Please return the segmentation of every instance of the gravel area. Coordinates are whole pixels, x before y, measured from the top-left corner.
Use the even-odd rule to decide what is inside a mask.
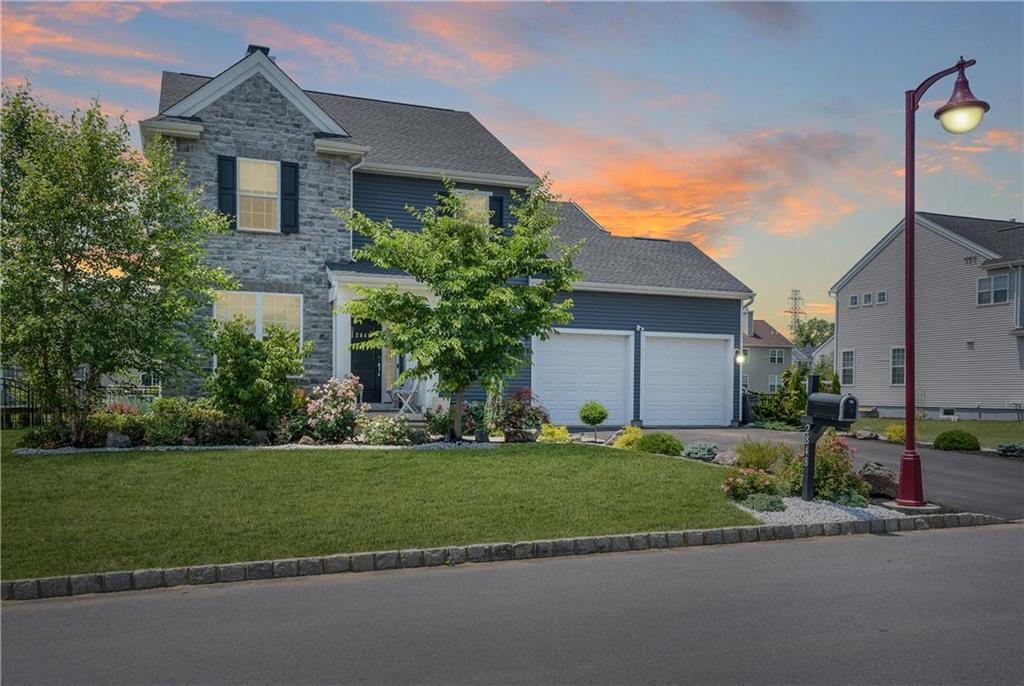
[[[750,509],[738,503],[738,506],[766,524],[778,525],[823,523],[849,521],[867,521],[877,519],[902,518],[904,514],[879,506],[869,504],[866,508],[850,507],[826,501],[816,500],[807,503],[798,497],[791,496],[782,498],[787,508],[780,512],[762,512]]]

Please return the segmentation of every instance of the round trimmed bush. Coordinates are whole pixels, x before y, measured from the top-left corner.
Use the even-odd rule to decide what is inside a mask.
[[[976,436],[966,431],[958,429],[954,429],[942,433],[937,436],[933,445],[935,449],[947,451],[976,451],[980,450],[980,443]]]
[[[643,433],[638,440],[633,444],[633,448],[640,451],[657,454],[672,456],[678,456],[682,453],[683,445],[679,440],[670,434],[659,432]]]
[[[608,410],[598,402],[590,400],[584,403],[579,409],[579,417],[582,422],[589,426],[597,426],[603,423],[608,417]]]

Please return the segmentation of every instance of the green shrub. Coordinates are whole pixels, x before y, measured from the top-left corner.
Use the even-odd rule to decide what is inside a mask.
[[[28,430],[21,439],[18,447],[38,449],[52,449],[66,447],[72,445],[70,427],[64,422],[50,422]]]
[[[306,405],[307,427],[312,436],[325,443],[342,443],[351,439],[355,436],[358,424],[362,416],[362,410],[358,403],[363,388],[355,377],[350,376],[343,380],[332,378],[325,383],[314,388]]]
[[[285,416],[291,407],[293,397],[294,377],[303,374],[303,359],[312,350],[312,343],[308,342],[300,346],[298,332],[272,326],[267,328],[261,340],[248,330],[248,322],[239,317],[222,325],[214,338],[212,349],[216,357],[216,368],[204,385],[214,407],[231,416],[237,417],[258,430],[276,431],[281,417]]]
[[[1015,442],[1017,443],[1003,444],[999,445],[997,452],[1000,456],[1013,457],[1024,457],[1024,442]]]
[[[966,431],[958,429],[954,429],[940,433],[934,440],[933,447],[938,450],[951,451],[979,451],[981,448],[978,438],[972,434]]]
[[[781,496],[776,494],[764,493],[754,493],[743,500],[742,504],[750,509],[763,512],[773,512],[784,511],[786,508]]]
[[[428,431],[420,427],[410,427],[407,434],[408,442],[412,445],[420,445],[432,442],[432,437]]]
[[[445,436],[452,431],[454,422],[454,409],[449,401],[443,398],[438,398],[424,413],[424,419],[426,423],[427,431],[431,434]]]
[[[823,434],[816,445],[815,473],[814,478],[815,494],[819,499],[837,502],[858,493],[865,498],[869,495],[869,487],[862,478],[853,472],[852,451],[846,438],[838,436],[834,428],[829,428]],[[782,464],[776,466],[776,472],[780,478],[780,482],[785,493],[795,495],[802,491],[804,456],[792,451]]]
[[[612,444],[613,448],[628,449],[633,448],[643,434],[642,429],[636,426],[626,426],[620,435],[616,438]]]
[[[83,425],[82,447],[106,447],[107,434],[111,432],[125,434],[135,446],[143,444],[145,434],[145,422],[139,414],[122,414],[106,411],[100,411],[88,416]]]
[[[844,494],[841,494],[834,499],[835,503],[846,506],[862,508],[869,506],[869,499],[863,494],[855,490],[851,490]]]
[[[766,471],[773,471],[773,467],[779,462],[788,458],[793,454],[793,450],[787,445],[780,442],[775,442],[745,438],[735,449],[737,455],[736,466],[742,468],[747,468]]]
[[[669,434],[660,432],[643,433],[638,440],[634,443],[633,448],[640,451],[657,454],[672,456],[678,456],[682,453],[683,446],[679,439]]]
[[[685,445],[682,452],[683,457],[709,462],[713,460],[718,452],[718,447],[715,443],[702,441],[697,441]]]
[[[540,434],[538,438],[538,442],[547,443],[570,443],[572,440],[569,430],[564,426],[556,426],[546,423],[542,424]]]
[[[899,444],[905,444],[906,436],[905,424],[889,424],[883,429],[882,436],[887,442]]]
[[[144,417],[144,428],[145,441],[150,445],[180,445],[184,437],[188,434],[191,427],[192,408],[191,404],[187,399],[178,397],[163,397],[155,399],[150,410]]]
[[[596,439],[596,427],[602,424],[607,418],[609,414],[607,409],[601,404],[596,401],[591,400],[586,402],[579,408],[578,413],[580,420],[585,424],[595,429],[595,441]]]
[[[728,469],[721,485],[721,490],[729,497],[736,500],[744,500],[753,494],[778,494],[778,484],[773,476],[764,471],[747,468],[732,467]]]
[[[529,387],[523,387],[515,390],[504,399],[500,406],[500,415],[495,418],[495,428],[502,432],[507,443],[533,440],[533,432],[539,430],[542,424],[550,419],[545,408],[538,403],[536,398]]]
[[[753,409],[754,419],[760,422],[776,422],[782,425],[793,426],[798,424],[806,409],[806,385],[807,369],[796,365],[792,365],[782,373],[782,387],[774,393],[759,393],[753,394],[756,400]]]
[[[409,442],[409,428],[405,417],[383,415],[364,421],[362,432],[363,438],[366,443],[372,445],[403,445]]]
[[[200,445],[243,445],[248,443],[252,435],[252,429],[240,419],[232,417],[217,409],[197,403],[191,411],[189,435]]]

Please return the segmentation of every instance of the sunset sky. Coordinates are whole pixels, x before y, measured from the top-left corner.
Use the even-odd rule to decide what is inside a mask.
[[[1024,5],[1019,3],[413,4],[270,3],[34,4],[3,2],[2,80],[8,85],[29,78],[37,96],[64,112],[97,95],[110,112],[124,111],[131,122],[156,114],[161,69],[213,75],[240,59],[248,42],[269,45],[282,68],[305,88],[471,111],[537,173],[549,172],[558,193],[577,202],[613,232],[692,240],[758,293],[755,314],[786,330],[786,297],[792,288],[802,289],[809,314],[833,316],[827,290],[902,214],[903,92],[962,56],[979,60],[968,73],[973,91],[993,107],[978,131],[958,138],[943,133],[931,114],[952,92],[953,78],[934,86],[918,116],[918,207],[923,210],[998,218],[1024,218],[1022,160]]]

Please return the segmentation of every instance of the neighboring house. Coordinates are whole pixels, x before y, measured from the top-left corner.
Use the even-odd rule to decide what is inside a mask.
[[[832,335],[816,348],[812,349],[810,355],[812,368],[824,359],[828,361],[831,366],[834,366],[835,354],[835,336]]]
[[[931,416],[1001,419],[1017,419],[1024,402],[1024,242],[1024,224],[1015,220],[1005,221],[920,212],[916,215],[916,407]],[[904,343],[904,243],[902,221],[890,231],[829,290],[836,299],[835,365],[843,390],[857,395],[862,408],[877,407],[882,416],[903,416],[906,363]]]
[[[746,359],[742,369],[744,387],[753,392],[775,392],[782,387],[782,374],[794,361],[794,347],[791,341],[766,321],[753,319],[753,312],[748,311],[746,332],[743,337],[744,354]]]
[[[391,219],[395,226],[414,231],[420,226],[403,208],[433,206],[445,175],[481,209],[493,210],[496,226],[510,222],[511,193],[534,184],[538,177],[468,112],[302,90],[276,65],[267,48],[251,45],[244,58],[215,77],[163,72],[159,115],[139,123],[144,137],[161,134],[175,138],[178,158],[204,191],[204,202],[234,217],[234,232],[209,238],[207,259],[232,271],[241,282],[241,291],[220,294],[214,314],[221,321],[240,313],[254,320],[258,336],[271,323],[297,329],[315,347],[306,364],[306,384],[353,373],[360,377],[367,403],[386,403],[394,379],[405,362],[384,351],[354,351],[349,344],[367,337],[377,324],[355,322],[337,308],[356,296],[351,286],[393,284],[413,292],[424,289],[407,275],[385,271],[352,258],[352,249],[362,243],[331,210],[353,207],[375,220]],[[572,202],[558,204],[562,221],[556,232],[568,242],[587,240],[575,263],[585,274],[572,293],[574,320],[548,341],[532,341],[532,361],[507,386],[532,386],[556,423],[576,425],[578,405],[595,398],[609,409],[608,425],[727,425],[738,419],[739,373],[734,357],[740,334],[740,305],[754,293],[690,243],[611,236]],[[423,384],[421,402],[434,398],[433,384]]]

